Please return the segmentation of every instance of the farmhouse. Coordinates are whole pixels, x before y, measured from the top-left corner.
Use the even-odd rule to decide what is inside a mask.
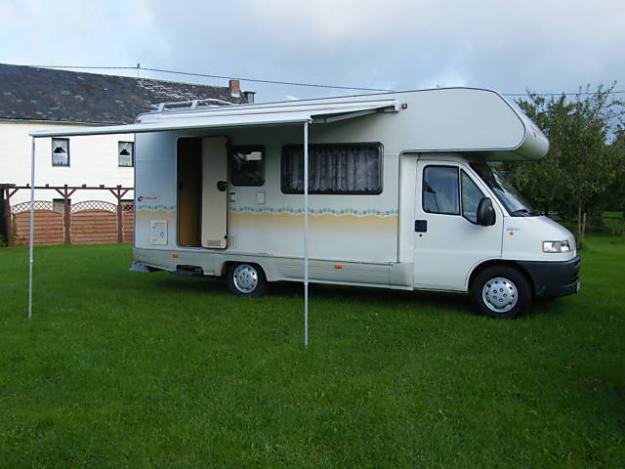
[[[0,64],[0,184],[26,185],[30,180],[30,132],[42,129],[82,127],[86,125],[131,124],[139,113],[151,110],[156,103],[212,99],[216,104],[235,103],[246,103],[253,100],[253,93],[240,91],[238,80],[231,80],[229,88],[150,79],[116,76],[23,66]],[[134,144],[132,135],[108,135],[96,137],[82,137],[43,139],[37,142],[37,173],[36,186],[63,186],[133,186]],[[72,196],[72,203],[93,198],[115,201],[113,195],[103,190],[96,194],[78,190]],[[36,193],[36,200],[58,201],[59,194],[52,190],[41,190]],[[29,200],[28,191],[22,189],[12,196],[11,203],[15,204]]]

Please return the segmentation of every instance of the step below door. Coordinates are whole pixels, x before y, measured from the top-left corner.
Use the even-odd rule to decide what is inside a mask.
[[[228,191],[227,184],[228,178],[227,171],[228,149],[226,137],[208,137],[202,139],[202,171],[203,175],[202,196],[202,247],[208,248],[225,249],[227,245],[227,215]]]

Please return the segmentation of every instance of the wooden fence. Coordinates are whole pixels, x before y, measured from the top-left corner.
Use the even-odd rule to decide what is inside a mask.
[[[102,186],[94,187],[75,187],[63,186],[57,187],[41,186],[34,189],[52,189],[63,196],[63,203],[60,207],[49,201],[34,201],[34,241],[35,245],[128,243],[134,240],[134,204],[121,199],[132,189],[119,186],[112,188]],[[30,201],[11,205],[10,199],[19,189],[30,189],[27,185],[22,187],[3,185],[0,189],[4,190],[5,235],[7,244],[11,246],[28,245],[30,232]],[[99,200],[89,200],[71,204],[69,197],[80,189],[87,190],[107,190],[115,195],[118,204]]]

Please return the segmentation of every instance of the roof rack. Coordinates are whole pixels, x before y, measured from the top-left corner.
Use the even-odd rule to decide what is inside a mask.
[[[195,109],[201,106],[212,107],[217,107],[221,105],[235,105],[234,103],[219,99],[213,98],[204,98],[206,99],[201,99],[160,103],[151,105],[152,108],[160,112],[170,110],[191,109]]]

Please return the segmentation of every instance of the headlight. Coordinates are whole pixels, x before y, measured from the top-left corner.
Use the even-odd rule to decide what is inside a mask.
[[[543,241],[543,252],[548,253],[559,253],[570,252],[571,248],[570,244],[568,240],[564,240],[560,241]]]

